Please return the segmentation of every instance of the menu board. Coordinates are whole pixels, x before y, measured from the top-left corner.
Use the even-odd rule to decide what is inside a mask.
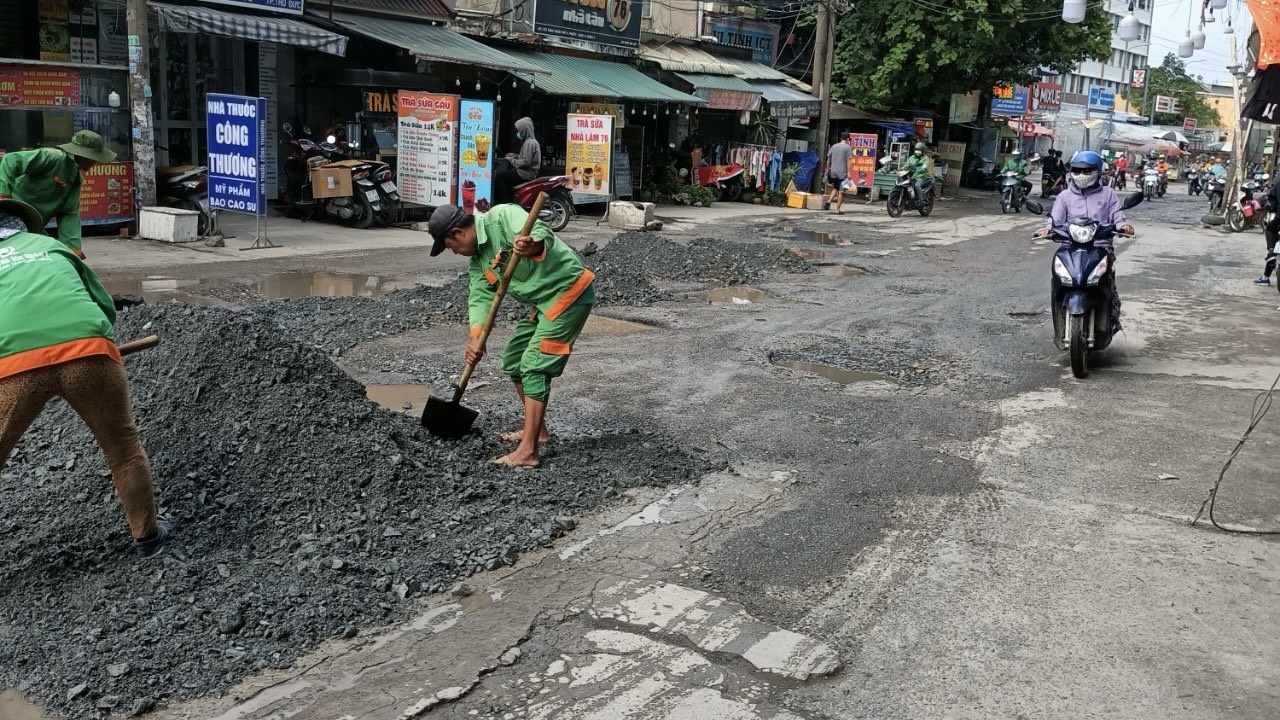
[[[574,193],[594,195],[611,195],[610,164],[612,141],[613,117],[604,115],[568,114],[567,119],[566,165],[569,177],[569,189]]]
[[[134,170],[132,162],[99,163],[83,173],[80,197],[81,225],[105,225],[132,222],[134,214],[133,200]]]
[[[854,187],[861,188],[873,188],[877,162],[878,135],[874,134],[850,133],[850,142],[852,150],[848,166],[849,177]]]
[[[405,201],[433,207],[455,202],[456,188],[454,183],[460,104],[460,96],[454,95],[434,94],[400,90],[398,94],[398,136],[397,183],[401,196]]]
[[[0,106],[51,108],[64,109],[80,107],[81,102],[80,79],[78,71],[70,69],[56,69],[41,67],[0,66]]]
[[[938,173],[943,175],[946,185],[958,188],[961,177],[963,164],[966,147],[966,143],[942,141],[937,144],[937,152],[939,164]],[[941,171],[945,168],[946,172]]]
[[[476,100],[462,100],[459,137],[458,186],[461,207],[467,214],[489,211],[492,199],[494,103],[490,101]]]

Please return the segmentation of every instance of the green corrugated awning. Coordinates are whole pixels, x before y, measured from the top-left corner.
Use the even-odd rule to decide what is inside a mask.
[[[485,68],[540,76],[550,71],[537,64],[531,64],[508,52],[492,48],[442,26],[344,13],[332,13],[332,23],[358,35],[402,48],[421,59],[464,65],[473,65]]]
[[[759,90],[743,79],[732,75],[698,74],[677,72],[676,75],[697,88],[703,88],[711,90],[725,90],[760,94]]]
[[[698,97],[666,86],[629,65],[622,63],[527,51],[504,51],[525,63],[539,66],[546,75],[523,78],[533,82],[536,90],[552,95],[583,97],[600,97],[642,101],[680,103],[701,105],[705,102]]]

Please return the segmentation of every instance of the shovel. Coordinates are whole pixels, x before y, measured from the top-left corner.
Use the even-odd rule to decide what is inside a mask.
[[[421,419],[422,424],[431,434],[447,439],[459,439],[470,431],[478,415],[477,411],[461,406],[460,402],[475,368],[475,363],[467,363],[455,389],[452,400],[448,401],[432,396],[428,398]],[[483,347],[487,342],[501,304],[507,292],[510,281],[521,258],[513,251],[498,286],[481,331],[480,342]],[[529,235],[547,197],[545,193],[539,193],[519,234],[523,236]]]
[[[154,347],[159,344],[160,338],[155,335],[151,335],[118,345],[118,350],[121,356],[126,356],[136,352]]]

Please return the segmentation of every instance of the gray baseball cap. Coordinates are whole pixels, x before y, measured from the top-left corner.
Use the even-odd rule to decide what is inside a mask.
[[[451,204],[446,204],[438,207],[434,210],[428,222],[428,230],[434,241],[430,254],[431,258],[437,256],[445,250],[445,240],[449,233],[462,225],[468,216],[461,208]]]

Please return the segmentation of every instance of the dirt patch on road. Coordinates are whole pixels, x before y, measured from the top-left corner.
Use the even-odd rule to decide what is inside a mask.
[[[591,433],[563,433],[543,469],[524,472],[499,469],[487,462],[506,451],[493,430],[514,428],[515,417],[484,407],[483,434],[448,443],[425,434],[415,418],[380,408],[319,349],[295,341],[260,314],[166,304],[129,309],[119,319],[120,338],[159,333],[163,344],[128,360],[136,413],[154,469],[161,506],[175,524],[175,538],[160,559],[136,561],[102,456],[83,426],[63,402],[54,401],[23,440],[0,478],[0,494],[15,511],[0,521],[0,627],[8,627],[0,647],[0,686],[17,688],[53,711],[77,718],[144,712],[155,705],[217,691],[262,668],[287,666],[321,641],[399,620],[414,611],[414,599],[477,571],[514,562],[520,552],[549,543],[573,524],[565,519],[609,500],[626,487],[691,482],[713,468],[711,463],[682,450],[676,440],[590,418]]]

